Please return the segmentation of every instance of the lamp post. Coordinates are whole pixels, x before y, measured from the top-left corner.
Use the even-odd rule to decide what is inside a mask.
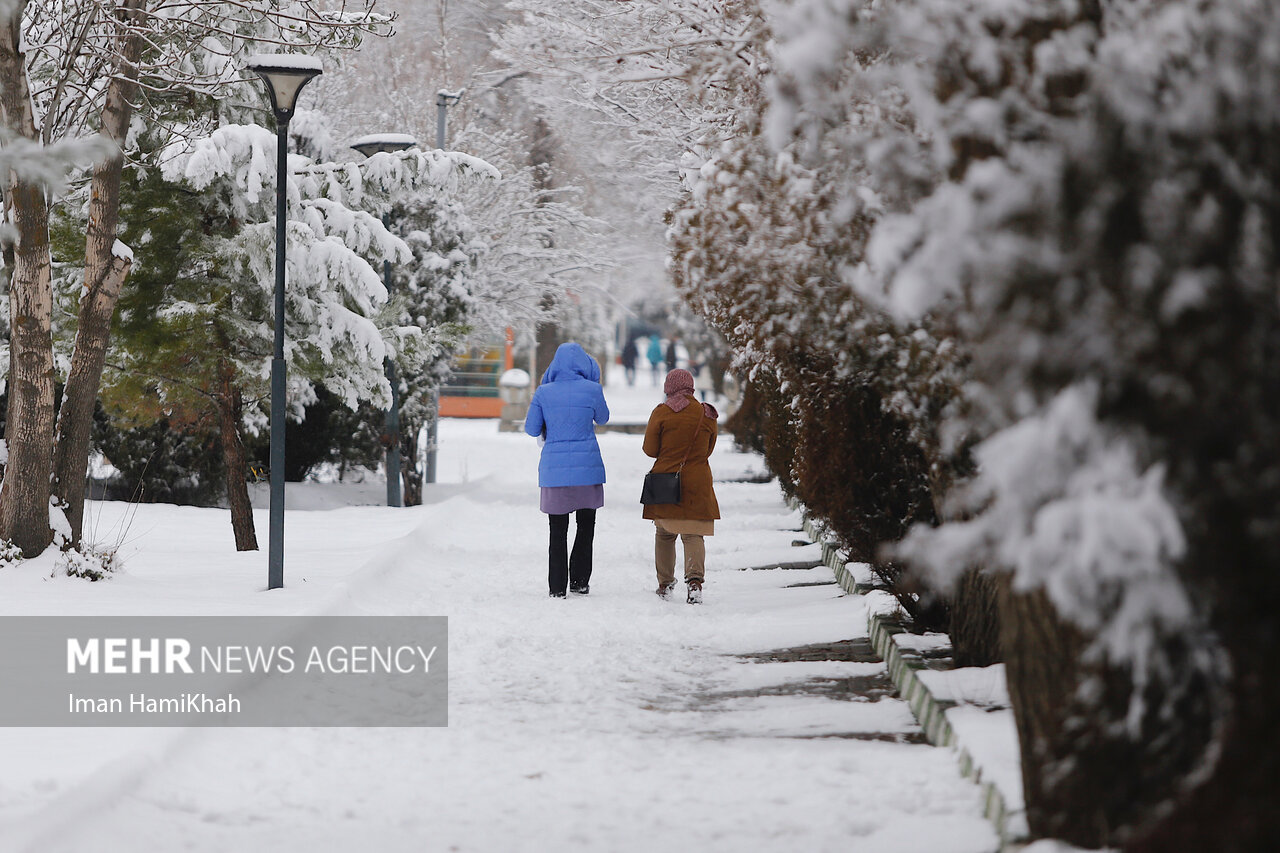
[[[288,126],[295,109],[297,96],[306,83],[323,71],[319,60],[306,55],[286,54],[259,54],[248,58],[245,68],[259,75],[266,85],[277,127],[276,240],[274,303],[274,344],[271,368],[269,553],[268,558],[268,589],[283,588],[284,560],[283,531],[285,491],[284,487],[286,366],[284,356],[286,183],[288,173],[287,156]]]
[[[387,506],[398,507],[403,505],[401,489],[401,467],[398,384],[394,361],[388,356],[384,361],[384,369],[391,388],[391,404],[386,412],[384,429],[388,442],[385,453],[385,463],[387,482]],[[377,134],[361,137],[350,146],[367,158],[377,153],[402,151],[415,146],[418,142],[411,136],[400,134]],[[384,285],[389,295],[392,287],[390,261],[384,260],[383,267]],[[389,228],[389,209],[382,214],[383,225]]]
[[[439,406],[439,387],[432,391],[432,411],[428,429],[424,482],[429,483],[436,483]],[[437,149],[443,150],[445,143],[447,108],[460,100],[465,90],[454,92],[439,90],[437,94],[437,122],[436,145]]]

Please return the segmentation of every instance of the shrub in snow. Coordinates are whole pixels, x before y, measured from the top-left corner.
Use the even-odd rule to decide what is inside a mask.
[[[673,214],[674,274],[695,307],[721,329],[756,379],[768,372],[787,414],[763,422],[802,434],[815,395],[828,392],[819,422],[837,430],[841,384],[879,399],[879,409],[900,419],[881,450],[902,460],[921,453],[941,527],[922,512],[918,531],[897,552],[945,585],[976,565],[1006,573],[1002,597],[1031,828],[1087,846],[1149,837],[1152,849],[1255,849],[1279,832],[1265,799],[1277,795],[1275,765],[1251,756],[1250,745],[1272,736],[1260,710],[1280,700],[1280,677],[1265,655],[1279,629],[1280,581],[1270,567],[1280,549],[1280,413],[1273,385],[1280,371],[1280,304],[1275,297],[1278,168],[1269,143],[1280,125],[1280,16],[1264,2],[1095,3],[1070,0],[906,0],[891,4],[801,0],[757,9],[770,37],[736,43],[717,86],[737,93],[729,138],[685,166],[690,195]],[[804,450],[792,448],[785,473],[803,500]],[[852,468],[876,457],[870,448],[834,458]],[[869,471],[887,494],[901,482],[892,471]],[[966,482],[966,449],[975,448],[979,470]]]
[[[217,450],[218,435],[212,425],[182,421],[172,422],[152,400],[136,395],[129,389],[114,386],[104,390],[101,408],[94,422],[93,442],[111,466],[110,476],[100,484],[106,489],[105,499],[207,506],[217,506],[225,493],[223,457]],[[148,409],[154,420],[135,425],[135,421]]]
[[[790,429],[790,411],[771,372],[759,371],[754,380],[745,383],[739,407],[728,419],[725,425],[733,434],[738,447],[762,454],[771,473],[777,477],[784,493],[789,496],[795,496],[795,484],[791,474],[791,465],[797,451],[794,430]]]
[[[364,403],[354,410],[347,408],[321,385],[314,389],[314,400],[306,405],[302,419],[297,423],[289,422],[286,427],[285,482],[301,482],[322,471],[334,470],[338,480],[343,481],[349,471],[357,477],[379,470],[386,449],[380,441],[385,426],[385,411]],[[269,433],[253,437],[248,446],[248,451],[266,470],[269,460]]]
[[[0,540],[0,568],[14,565],[22,561],[23,555],[21,548],[6,540]]]
[[[109,579],[121,568],[116,552],[112,551],[100,553],[92,550],[71,549],[61,552],[55,565],[54,576],[74,577],[91,581],[99,581]]]
[[[941,412],[956,395],[960,350],[925,323],[898,324],[855,292],[843,276],[845,266],[860,255],[878,210],[873,194],[848,192],[861,167],[848,157],[809,157],[798,144],[776,151],[766,143],[758,81],[742,71],[743,91],[735,136],[686,173],[690,192],[672,216],[673,275],[686,300],[735,348],[738,367],[756,387],[747,402],[776,410],[754,416],[769,435],[759,441],[785,488],[825,522],[850,559],[869,562],[898,595],[904,608],[925,627],[944,629],[946,614],[940,595],[919,577],[905,577],[896,563],[880,558],[879,545],[900,539],[913,522],[931,523],[936,517],[933,496],[951,480],[963,456],[944,449],[936,431]],[[745,415],[734,422],[739,429],[747,425]],[[766,51],[764,38],[753,50]]]
[[[924,45],[912,101],[950,181],[884,219],[868,239],[866,261],[850,278],[861,293],[905,320],[925,312],[963,338],[971,380],[948,428],[979,436],[979,475],[948,503],[950,523],[914,534],[903,551],[950,576],[972,560],[1011,571],[1010,605],[1022,639],[1008,670],[1020,712],[1030,826],[1088,846],[1125,839],[1136,849],[1259,849],[1280,830],[1264,800],[1277,795],[1275,771],[1258,766],[1252,744],[1272,736],[1254,710],[1280,700],[1280,678],[1265,652],[1279,628],[1280,585],[1270,568],[1280,544],[1280,410],[1271,390],[1280,369],[1280,308],[1275,297],[1278,168],[1266,144],[1278,130],[1280,16],[1266,3],[939,3],[905,2],[900,44]]]

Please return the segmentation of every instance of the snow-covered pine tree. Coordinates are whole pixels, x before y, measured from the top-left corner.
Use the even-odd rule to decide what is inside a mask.
[[[485,300],[477,298],[476,267],[485,253],[485,244],[477,237],[474,226],[456,199],[441,198],[437,192],[416,192],[396,202],[391,211],[392,229],[403,236],[413,255],[412,261],[393,268],[391,298],[382,311],[383,324],[416,328],[420,332],[409,358],[398,359],[399,411],[402,460],[402,493],[405,506],[421,505],[423,478],[420,435],[436,412],[433,396],[449,373],[453,355],[472,328],[475,313]]]
[[[127,208],[138,254],[159,273],[151,287],[132,294],[121,324],[132,333],[116,351],[107,383],[134,383],[158,395],[161,406],[192,418],[202,411],[216,416],[226,463],[227,493],[239,550],[256,547],[245,482],[247,464],[240,431],[265,424],[259,405],[269,392],[274,248],[274,133],[255,125],[226,125],[205,138],[176,142],[161,155],[162,169],[139,173],[138,199],[155,199],[155,210]],[[446,191],[471,178],[496,178],[491,166],[467,155],[413,149],[399,154],[379,154],[359,163],[314,163],[299,155],[291,157],[287,243],[286,357],[290,364],[291,414],[299,417],[317,382],[351,409],[363,400],[385,408],[391,396],[382,367],[384,356],[395,355],[409,374],[437,349],[430,333],[400,309],[394,317],[384,310],[388,295],[375,264],[385,260],[407,264],[414,259],[408,245],[362,207],[385,203],[398,191]],[[456,220],[445,220],[433,237],[444,240]]]

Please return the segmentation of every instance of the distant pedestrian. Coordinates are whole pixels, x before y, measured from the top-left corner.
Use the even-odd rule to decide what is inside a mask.
[[[635,338],[631,337],[627,342],[623,349],[621,356],[621,361],[624,371],[627,384],[629,387],[633,387],[635,383],[636,371],[636,365],[639,358],[639,349]]]
[[[690,372],[694,374],[694,386],[700,400],[706,402],[710,393],[714,396],[713,358],[704,351],[699,354],[696,365],[691,364]]]
[[[705,571],[705,536],[714,535],[714,521],[721,516],[714,491],[709,457],[716,443],[718,413],[713,406],[695,400],[693,376],[685,369],[675,369],[667,375],[664,386],[666,400],[655,408],[649,418],[643,444],[643,452],[654,459],[653,472],[680,472],[680,502],[676,504],[645,504],[642,516],[655,522],[655,565],[658,583],[657,594],[667,600],[676,585],[676,538],[680,538],[684,551],[684,576],[687,587],[687,603],[701,604]]]
[[[724,398],[724,403],[729,411],[736,409],[739,405],[741,394],[741,386],[734,374],[730,370],[726,370],[723,375],[721,384]]]
[[[589,592],[596,510],[604,505],[605,468],[592,425],[609,421],[609,412],[600,382],[600,365],[578,344],[570,341],[560,346],[533,396],[524,426],[529,435],[545,439],[539,463],[540,509],[549,517],[548,583],[550,596],[564,598],[567,591],[584,596]],[[567,544],[570,513],[576,513],[576,532],[571,556]]]
[[[664,359],[663,350],[659,337],[655,334],[650,337],[650,341],[648,346],[646,356],[651,366],[651,375],[652,383],[655,388],[658,385],[660,376],[660,369]]]
[[[673,335],[669,341],[666,350],[665,357],[665,361],[668,372],[675,370],[678,366],[678,346],[679,338]]]

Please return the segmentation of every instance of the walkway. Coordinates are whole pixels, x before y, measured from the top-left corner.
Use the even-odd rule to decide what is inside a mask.
[[[815,562],[816,546],[805,545],[798,515],[785,507],[774,483],[724,482],[717,487],[725,518],[709,545],[707,603],[698,608],[652,595],[651,533],[632,497],[647,466],[635,435],[601,436],[611,481],[597,531],[597,569],[590,597],[552,600],[545,597],[544,519],[537,513],[532,440],[498,432],[491,422],[447,422],[442,427],[441,479],[411,532],[373,551],[372,561],[323,596],[338,612],[444,614],[450,618],[450,726],[442,729],[199,729],[150,747],[126,775],[101,770],[23,822],[23,838],[43,852],[84,850],[307,851],[857,851],[861,853],[989,853],[997,840],[981,813],[978,788],[960,777],[952,753],[926,745],[906,705],[890,694],[883,665],[869,659],[861,600],[843,595],[826,568],[742,571],[744,567]],[[712,459],[719,478],[748,479],[760,470],[758,459],[734,452],[727,439]],[[294,559],[291,578],[307,571]]]

